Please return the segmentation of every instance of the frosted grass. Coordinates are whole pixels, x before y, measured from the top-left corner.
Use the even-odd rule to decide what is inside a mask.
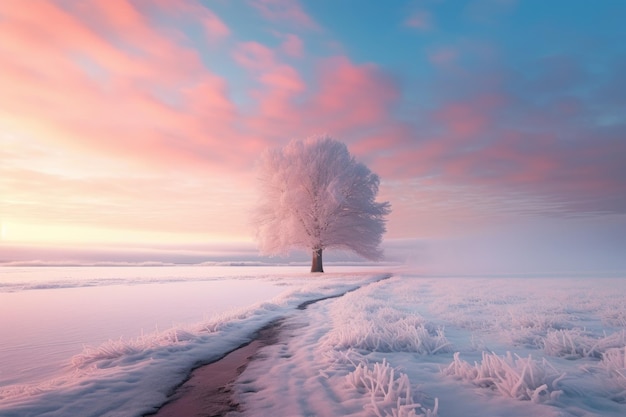
[[[363,407],[379,417],[437,417],[438,399],[435,400],[433,409],[426,408],[417,402],[418,394],[414,392],[414,387],[405,373],[398,372],[389,365],[385,359],[380,363],[375,363],[372,367],[363,362],[358,364],[355,370],[349,373],[346,378],[349,385],[355,389],[362,395],[369,397],[370,403]]]
[[[444,335],[444,330],[426,321],[421,315],[398,308],[397,304],[393,301],[381,299],[376,296],[379,287],[386,285],[385,281],[370,285],[367,289],[354,293],[350,293],[333,303],[329,313],[333,326],[332,330],[322,338],[321,343],[331,348],[339,350],[349,348],[358,350],[384,352],[414,352],[420,354],[435,354],[439,352],[447,352],[451,351],[451,345]]]
[[[452,363],[442,371],[445,375],[449,375],[483,388],[491,388],[504,396],[519,400],[529,400],[535,402],[545,402],[557,399],[562,392],[558,387],[559,381],[564,378],[565,373],[561,373],[544,358],[540,361],[535,360],[529,355],[526,359],[508,352],[503,357],[493,353],[482,352],[482,361],[472,364],[460,359],[460,353],[456,352]]]
[[[602,367],[608,372],[608,378],[606,381],[607,389],[610,393],[612,399],[617,402],[626,403],[626,347],[619,348],[612,348],[607,350],[603,353],[600,365]]]

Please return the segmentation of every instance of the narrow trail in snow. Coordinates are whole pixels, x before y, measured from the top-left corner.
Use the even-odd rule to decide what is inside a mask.
[[[144,417],[223,417],[228,413],[239,409],[239,405],[232,398],[232,385],[238,377],[246,368],[249,363],[255,358],[262,347],[277,344],[286,317],[281,317],[267,324],[256,332],[251,341],[237,347],[215,361],[201,366],[192,370],[188,378],[179,385],[160,408],[153,413],[144,414]],[[379,280],[333,295],[306,301],[298,305],[295,310],[304,311],[311,305],[326,300],[338,298],[369,285],[391,278],[393,274],[384,274]]]
[[[306,301],[302,303],[295,308],[298,310],[305,310],[309,306],[318,302],[330,299],[338,298],[342,297],[347,294],[362,288],[365,286],[360,286],[349,290],[342,293],[325,297],[320,298]],[[394,274],[387,274],[377,280],[367,284],[366,286],[391,278]]]

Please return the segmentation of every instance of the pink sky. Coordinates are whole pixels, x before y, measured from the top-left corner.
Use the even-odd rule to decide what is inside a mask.
[[[0,250],[6,249],[0,261],[12,261],[7,248],[22,244],[43,247],[117,245],[138,247],[250,242],[253,235],[248,219],[256,199],[254,163],[264,149],[322,132],[341,140],[382,179],[380,198],[392,203],[386,239],[425,242],[483,242],[486,249],[473,258],[494,254],[493,248],[510,248],[509,254],[524,252],[525,242],[547,242],[566,268],[568,259],[595,248],[621,268],[619,252],[626,249],[626,106],[624,102],[626,57],[613,42],[620,25],[609,18],[620,4],[575,2],[571,16],[561,16],[549,6],[532,8],[522,2],[487,0],[459,2],[399,2],[392,7],[366,1],[358,21],[347,4],[274,0],[181,2],[173,1],[5,1],[0,8]],[[606,19],[602,28],[582,24],[589,13]],[[536,30],[521,44],[517,37],[525,27]],[[572,245],[574,239],[596,243]]]

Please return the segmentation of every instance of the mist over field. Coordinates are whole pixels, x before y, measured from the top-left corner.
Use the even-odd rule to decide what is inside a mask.
[[[622,256],[622,248],[626,246],[626,231],[608,225],[604,228],[589,227],[590,230],[574,231],[567,228],[567,224],[555,220],[544,228],[550,233],[533,233],[525,229],[510,228],[503,232],[486,232],[480,235],[445,239],[387,239],[382,244],[385,256],[384,262],[409,265],[424,272],[436,273],[497,274],[534,273],[602,273],[626,271],[626,259]],[[29,265],[160,265],[229,263],[266,264],[307,264],[310,260],[310,253],[296,249],[287,256],[268,257],[259,255],[256,244],[249,242],[233,242],[186,245],[170,245],[163,243],[148,245],[111,245],[96,247],[54,246],[4,245],[0,261],[0,265],[24,266]],[[351,264],[364,264],[368,261],[347,251],[329,250],[326,255],[328,262],[343,262]]]

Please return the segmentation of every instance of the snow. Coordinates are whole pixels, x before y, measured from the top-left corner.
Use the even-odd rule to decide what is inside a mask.
[[[147,289],[161,284],[181,306],[191,295],[175,290],[179,287],[220,283],[226,288],[235,282],[253,289],[266,286],[276,292],[243,302],[236,309],[219,309],[198,321],[190,317],[171,328],[91,345],[68,358],[64,370],[54,378],[38,382],[0,386],[0,416],[140,416],[163,404],[168,394],[196,365],[214,360],[252,338],[256,330],[279,318],[283,329],[278,343],[264,348],[235,382],[234,394],[241,408],[231,417],[260,416],[436,416],[457,417],[486,416],[626,416],[626,278],[564,277],[431,277],[407,271],[365,268],[356,273],[352,267],[333,267],[339,272],[310,275],[301,269],[233,267],[215,273],[208,267],[197,269],[171,268],[114,272],[114,268],[86,269],[79,274],[89,273],[96,289],[109,291],[107,297],[128,286]],[[0,295],[27,297],[40,291],[63,294],[88,289],[71,281],[86,281],[55,272],[55,278],[37,278],[51,289],[34,290],[19,279],[13,279],[11,290]],[[127,322],[147,304],[137,302],[136,308],[126,311]],[[243,296],[243,288],[235,286],[230,300]]]
[[[165,401],[172,389],[184,380],[193,367],[218,359],[231,350],[251,340],[255,331],[307,301],[340,294],[381,278],[381,273],[370,273],[330,274],[315,278],[301,268],[257,268],[245,267],[215,268],[97,268],[5,268],[1,270],[5,291],[0,293],[1,332],[4,336],[0,342],[0,416],[125,416],[140,415],[153,410]],[[169,314],[170,324],[157,330],[155,324]],[[191,303],[197,306],[195,313],[189,309]],[[134,336],[128,336],[134,328]]]
[[[626,416],[624,325],[622,320],[626,297],[626,279],[510,278],[432,278],[404,273],[363,287],[342,297],[313,304],[302,313],[291,315],[286,322],[282,343],[264,348],[258,360],[253,361],[236,383],[236,399],[242,407],[241,416],[271,415],[281,416],[337,415],[346,416],[529,416]],[[561,350],[546,349],[554,335],[566,330],[576,355],[563,355]]]

